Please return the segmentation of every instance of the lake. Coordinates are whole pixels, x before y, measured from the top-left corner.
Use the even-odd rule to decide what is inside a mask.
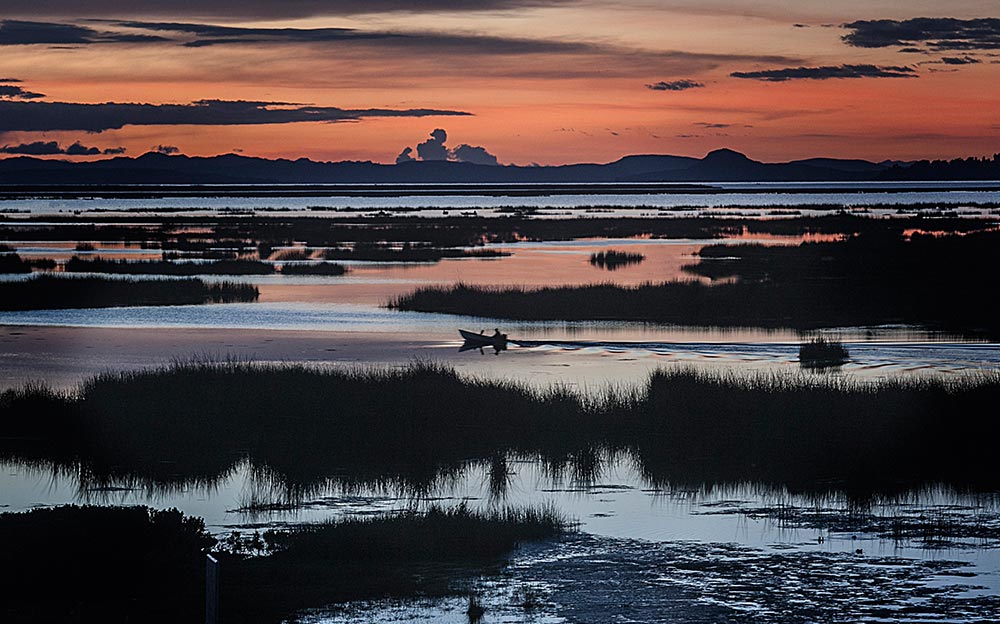
[[[970,214],[984,213],[1000,204],[1000,182],[763,182],[759,183],[710,183],[693,190],[688,185],[632,184],[625,193],[616,184],[531,185],[500,185],[483,193],[477,185],[373,185],[359,188],[353,185],[275,186],[241,187],[237,194],[223,185],[203,187],[204,196],[191,196],[187,186],[152,186],[142,192],[143,197],[129,197],[133,193],[74,188],[61,195],[57,186],[48,191],[36,189],[27,194],[8,193],[0,198],[0,213],[10,217],[70,214],[79,216],[120,214],[175,215],[252,214],[286,216],[321,216],[347,213],[368,214],[402,211],[415,216],[444,216],[475,212],[482,216],[502,216],[527,209],[540,211],[540,216],[568,218],[600,214],[607,208],[616,216],[723,214],[737,210],[742,214],[773,216],[775,209],[800,208],[807,211],[862,210],[875,214],[894,215],[901,206],[911,206],[913,214],[921,209],[954,208]]]
[[[551,542],[529,545],[515,552],[502,576],[468,579],[488,608],[487,622],[606,622],[610,611],[627,621],[784,622],[829,621],[980,621],[993,619],[1000,608],[1000,504],[996,492],[969,492],[935,483],[861,502],[833,488],[820,495],[752,482],[652,483],[628,457],[612,456],[584,477],[553,473],[533,457],[508,457],[500,489],[489,466],[473,462],[417,493],[397,486],[346,488],[334,480],[290,499],[281,481],[243,460],[211,479],[165,483],[130,479],[96,485],[82,472],[13,459],[0,464],[0,509],[10,512],[57,504],[144,504],[202,516],[214,534],[467,502],[476,507],[531,504],[552,505],[577,523],[578,531]],[[259,303],[0,312],[0,391],[37,380],[67,391],[95,373],[158,367],[201,356],[330,367],[400,367],[417,360],[446,364],[465,376],[515,380],[540,389],[557,385],[584,394],[643,384],[654,369],[687,367],[748,375],[806,375],[798,365],[798,344],[814,333],[841,340],[850,351],[850,362],[823,375],[862,381],[912,375],[954,379],[1000,369],[1000,344],[987,340],[898,325],[830,328],[806,334],[790,330],[729,329],[616,322],[521,322],[387,309],[390,300],[423,285],[481,284],[535,287],[608,283],[631,285],[667,280],[711,281],[684,270],[706,244],[787,244],[838,239],[836,235],[740,235],[713,239],[606,238],[490,244],[504,257],[446,259],[432,263],[346,262],[350,272],[342,276],[239,276],[260,288]],[[287,197],[276,187],[263,197],[175,197],[163,186],[155,197],[22,197],[0,200],[0,219],[16,225],[28,217],[160,217],[173,215],[344,216],[395,212],[419,217],[536,215],[545,217],[744,215],[762,218],[838,211],[889,217],[946,214],[996,220],[1000,195],[997,183],[801,184],[731,184],[708,188],[622,193],[613,187],[534,192],[531,188],[416,190],[374,188],[362,191],[325,188]],[[463,600],[416,600],[349,605],[301,614],[301,622],[466,622]],[[111,241],[93,241],[95,250],[76,251],[76,243],[35,238],[1,240],[25,258],[67,259],[73,255],[158,259],[161,252]],[[513,341],[505,354],[460,353],[459,328],[488,333],[499,326]],[[643,262],[609,271],[590,264],[591,254],[612,249],[641,253]],[[893,528],[908,523],[935,528],[935,534],[901,534]],[[537,599],[537,609],[519,607],[526,591]]]

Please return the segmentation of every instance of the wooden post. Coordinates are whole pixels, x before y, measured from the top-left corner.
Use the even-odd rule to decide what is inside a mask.
[[[206,555],[205,582],[206,593],[205,596],[205,624],[219,624],[220,620],[219,615],[219,562],[210,554]]]

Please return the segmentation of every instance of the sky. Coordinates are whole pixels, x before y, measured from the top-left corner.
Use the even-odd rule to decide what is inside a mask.
[[[0,21],[0,158],[27,155],[83,161],[152,151],[199,156],[233,153],[270,158],[394,162],[420,158],[522,165],[612,161],[630,153],[699,156],[725,146],[766,162],[818,156],[902,160],[990,155],[1000,151],[1000,4],[995,0],[823,0],[282,0],[143,0],[4,0]]]

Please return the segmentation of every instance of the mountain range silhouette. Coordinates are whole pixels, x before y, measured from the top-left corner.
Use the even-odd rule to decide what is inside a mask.
[[[539,183],[750,182],[785,181],[839,181],[1000,179],[1000,157],[957,159],[952,161],[884,162],[829,158],[813,158],[781,163],[763,163],[731,149],[718,149],[701,158],[667,155],[631,155],[606,164],[587,163],[550,166],[486,165],[445,161],[417,161],[390,165],[359,161],[319,162],[306,159],[268,159],[231,154],[208,157],[195,157],[151,152],[138,157],[118,157],[86,162],[17,157],[0,160],[0,185],[151,184],[246,184]]]

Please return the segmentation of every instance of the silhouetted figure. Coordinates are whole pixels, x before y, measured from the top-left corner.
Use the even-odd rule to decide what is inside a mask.
[[[500,332],[498,328],[495,328],[495,332],[491,337],[493,343],[493,347],[495,351],[495,355],[499,355],[500,352],[507,349],[507,335]]]

